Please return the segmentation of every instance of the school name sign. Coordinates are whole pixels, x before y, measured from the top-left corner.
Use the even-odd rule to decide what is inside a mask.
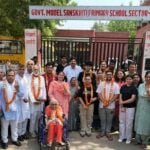
[[[29,6],[29,18],[32,19],[52,19],[71,20],[150,20],[150,7],[146,6],[92,6],[79,6],[73,7],[69,6],[65,7],[61,6],[62,7],[54,6],[37,6],[33,5],[35,6]]]

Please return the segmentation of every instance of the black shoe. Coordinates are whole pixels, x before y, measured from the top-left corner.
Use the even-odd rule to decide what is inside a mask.
[[[8,147],[8,143],[2,143],[2,147],[3,149],[7,149]]]
[[[25,139],[29,139],[29,135],[27,133],[23,135],[24,140]]]
[[[18,139],[20,141],[24,141],[24,140],[23,136],[19,136]]]
[[[17,146],[21,146],[22,145],[20,141],[12,141],[12,144]]]

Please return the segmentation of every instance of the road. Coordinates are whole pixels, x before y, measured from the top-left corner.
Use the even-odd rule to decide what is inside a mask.
[[[116,134],[113,135],[114,139],[113,141],[108,141],[107,138],[104,137],[100,139],[96,139],[96,134],[98,133],[93,133],[91,137],[87,137],[81,138],[78,132],[73,132],[69,134],[71,135],[70,136],[71,146],[70,150],[142,150],[142,148],[136,145],[133,144],[135,143],[127,144],[123,143],[119,143],[117,142],[118,138],[118,135]],[[38,145],[36,140],[34,139],[30,139],[32,140],[25,141],[23,142],[21,147],[19,147],[19,148],[15,146],[10,144],[8,150],[18,150],[16,149],[23,150],[39,150],[39,145]],[[150,147],[148,147],[147,150],[150,150]]]

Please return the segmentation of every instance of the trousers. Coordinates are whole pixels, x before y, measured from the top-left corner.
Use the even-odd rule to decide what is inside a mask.
[[[40,117],[42,112],[40,111],[35,111],[35,112],[31,114],[30,121],[29,132],[32,134],[38,133],[38,125]]]
[[[91,134],[91,131],[93,119],[93,111],[94,107],[93,104],[89,106],[89,108],[88,109],[84,109],[82,105],[80,103],[80,120],[81,132],[86,132],[87,134]]]
[[[22,122],[18,123],[18,136],[21,136],[25,134],[27,129],[27,127],[28,119],[27,119]]]
[[[101,132],[105,134],[106,133],[107,134],[111,132],[112,122],[112,121],[114,114],[114,109],[102,108],[99,109],[99,114],[101,126]]]
[[[124,110],[120,109],[119,118],[119,133],[120,131],[119,137],[121,140],[126,139],[129,141],[131,141],[132,136],[133,122],[134,118],[135,108],[124,108],[122,109]]]
[[[63,127],[63,126],[55,122],[51,122],[50,124],[49,122],[48,129],[48,139],[47,137],[48,143],[49,143],[54,141],[56,137],[56,142],[61,143],[62,141]]]
[[[18,131],[17,125],[17,121],[15,120],[6,120],[5,118],[1,118],[1,133],[2,141],[5,143],[9,142],[8,141],[8,128],[10,124],[11,132],[11,137],[12,141],[17,141],[18,137],[17,129]]]

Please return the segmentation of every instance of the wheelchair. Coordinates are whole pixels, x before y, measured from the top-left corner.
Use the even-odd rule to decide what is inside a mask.
[[[58,145],[56,142],[53,142],[51,147],[48,147],[47,144],[47,132],[46,128],[45,117],[44,113],[43,113],[40,118],[38,124],[38,143],[40,147],[40,150],[70,150],[70,143],[67,139],[66,141],[66,126],[67,122],[66,121],[64,122],[63,131],[63,142],[66,144],[63,146]]]

